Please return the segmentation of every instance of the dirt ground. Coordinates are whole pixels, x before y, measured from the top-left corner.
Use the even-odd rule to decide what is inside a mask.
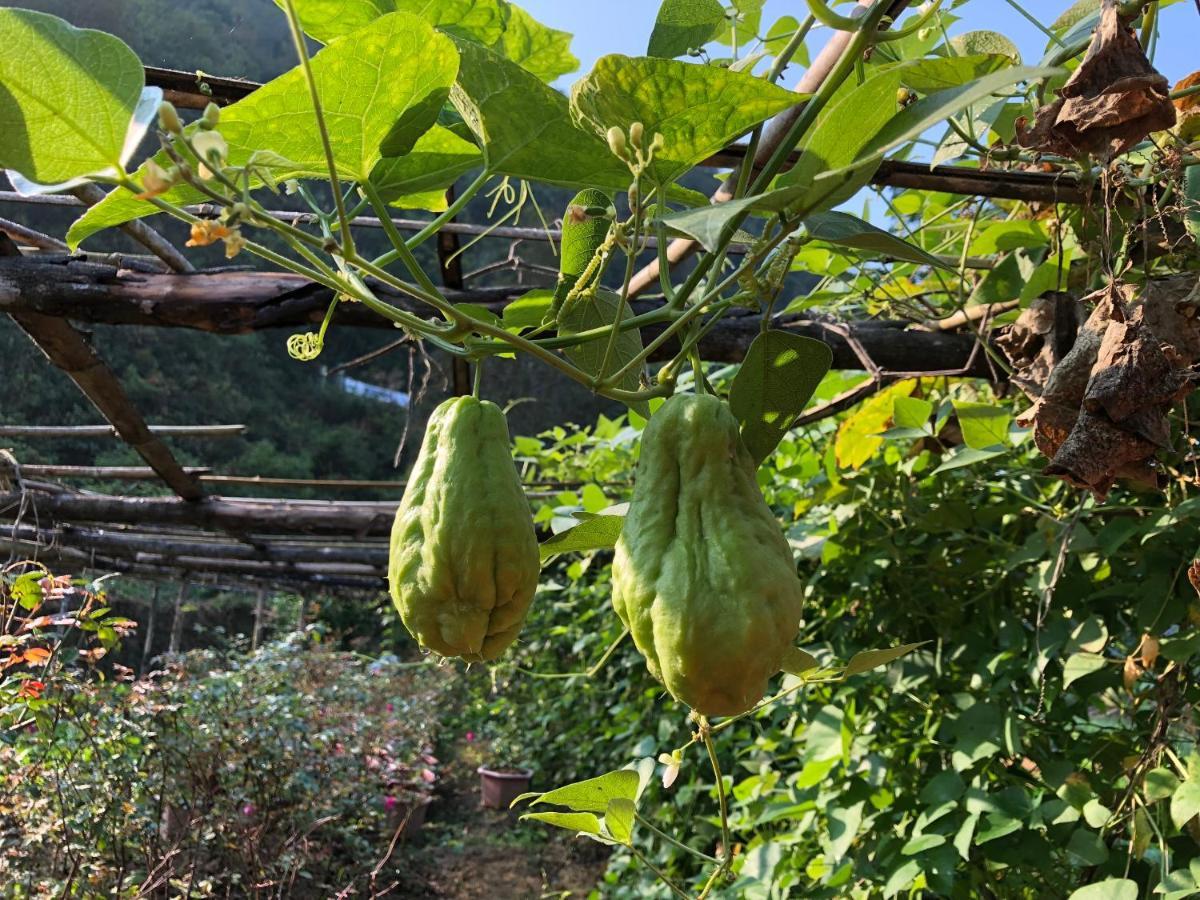
[[[394,878],[402,883],[386,896],[407,900],[419,898],[444,898],[448,900],[559,900],[586,898],[598,885],[607,865],[607,850],[597,843],[532,823],[518,823],[518,813],[481,808],[475,763],[467,757],[454,759],[443,767],[435,801],[429,809],[426,823],[415,840],[397,851]]]

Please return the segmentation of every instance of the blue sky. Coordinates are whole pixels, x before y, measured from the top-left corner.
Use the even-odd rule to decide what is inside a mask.
[[[573,50],[582,61],[581,73],[588,71],[596,58],[607,53],[643,55],[659,6],[657,0],[517,0],[520,4],[541,21],[574,34]],[[1161,72],[1173,83],[1200,67],[1200,16],[1193,0],[1179,0],[1174,5],[1162,11],[1162,26],[1155,61]],[[1020,47],[1026,64],[1037,64],[1045,50],[1046,38],[1005,0],[972,0],[955,11],[963,20],[950,29],[951,34],[978,29],[997,30],[1009,36]],[[802,0],[766,0],[764,22],[768,24],[787,14],[803,20],[808,5]],[[1023,0],[1022,5],[1048,24],[1071,5],[1072,0]],[[817,49],[825,40],[822,29],[815,29],[808,42],[810,49]],[[564,78],[562,86],[566,88],[579,74]],[[792,83],[798,76],[794,68],[787,78]]]

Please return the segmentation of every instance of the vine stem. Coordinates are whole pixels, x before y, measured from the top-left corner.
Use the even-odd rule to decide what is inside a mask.
[[[631,852],[639,861],[653,872],[672,892],[677,897],[683,898],[683,900],[691,900],[688,894],[684,891],[659,869],[643,854],[631,845],[626,845]]]
[[[341,190],[340,181],[331,141],[304,36],[293,0],[284,0],[287,16],[292,37],[308,87],[322,144],[342,234],[342,244],[345,255],[352,255],[354,251],[354,243],[351,231],[350,222]]]
[[[676,847],[702,860],[719,865],[721,861],[713,856],[706,854],[687,845],[656,827],[648,820],[635,812],[635,820],[641,825],[662,839]]]
[[[723,777],[712,737],[713,732],[706,718],[701,717],[699,724],[699,731],[707,752],[713,771],[716,782],[720,812],[722,835],[722,851],[719,865],[710,878],[700,896],[700,900],[704,900],[710,893],[717,881],[729,868],[732,861],[732,845],[728,819],[728,809]]]

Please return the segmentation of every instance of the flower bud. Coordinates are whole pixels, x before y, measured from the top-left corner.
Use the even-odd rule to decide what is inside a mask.
[[[613,126],[608,131],[607,138],[610,149],[615,155],[623,159],[627,158],[628,151],[625,133],[618,126]]]
[[[665,138],[662,133],[656,132],[652,139],[650,148],[652,153],[659,153],[665,146]]]
[[[214,129],[218,126],[220,119],[220,107],[214,102],[210,102],[206,107],[200,121],[200,127],[207,129]]]
[[[174,105],[169,102],[164,101],[158,108],[158,118],[159,124],[163,131],[167,132],[174,135],[178,135],[182,133],[183,125],[181,120]]]
[[[644,125],[640,122],[635,122],[630,126],[629,135],[630,143],[637,149],[642,150],[644,133]]]

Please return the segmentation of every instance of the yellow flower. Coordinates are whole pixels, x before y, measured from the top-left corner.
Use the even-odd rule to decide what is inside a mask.
[[[192,247],[199,247],[208,246],[219,240],[224,240],[231,235],[230,229],[222,223],[212,220],[198,220],[192,224],[190,239],[185,246]]]

